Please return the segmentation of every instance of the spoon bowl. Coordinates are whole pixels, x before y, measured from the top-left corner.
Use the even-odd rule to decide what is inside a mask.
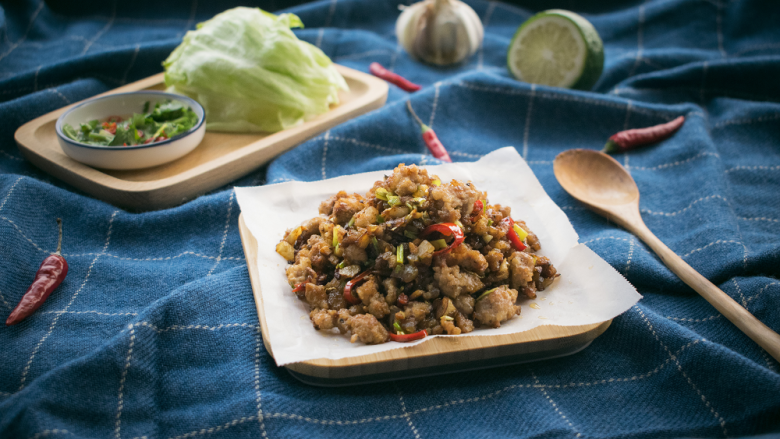
[[[572,149],[559,154],[554,161],[554,172],[559,182],[564,189],[575,198],[586,203],[595,202],[601,205],[624,205],[638,200],[639,196],[638,187],[628,172],[615,160],[611,157],[593,150],[579,149]]]
[[[671,250],[652,233],[643,222],[639,209],[639,190],[631,175],[615,160],[606,154],[592,150],[574,149],[559,154],[554,161],[554,174],[563,188],[572,196],[586,205],[597,213],[619,224],[638,237],[656,253],[667,267],[704,298],[739,329],[780,362],[780,335],[765,325],[729,296],[695,270]]]

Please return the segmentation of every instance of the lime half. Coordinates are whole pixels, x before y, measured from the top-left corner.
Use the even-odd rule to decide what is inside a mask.
[[[507,56],[508,68],[517,79],[530,83],[569,88],[588,90],[596,83],[603,69],[604,55],[602,41],[592,24],[578,14],[563,10],[548,10],[534,15],[519,27],[510,44]]]

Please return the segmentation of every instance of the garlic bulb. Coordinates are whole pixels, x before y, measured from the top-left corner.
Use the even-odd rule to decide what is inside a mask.
[[[474,54],[482,43],[484,31],[480,19],[472,8],[459,0],[425,0],[405,8],[396,22],[396,34],[400,45],[414,58],[430,64],[443,65],[455,64]]]

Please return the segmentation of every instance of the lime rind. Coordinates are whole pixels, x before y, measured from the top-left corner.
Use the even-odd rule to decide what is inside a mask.
[[[561,10],[548,10],[535,15],[520,26],[511,41],[507,57],[507,64],[510,71],[517,79],[532,83],[586,90],[590,89],[598,80],[603,69],[604,55],[602,41],[592,24],[582,17],[572,12]]]

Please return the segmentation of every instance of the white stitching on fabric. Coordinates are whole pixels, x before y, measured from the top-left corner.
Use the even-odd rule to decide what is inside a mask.
[[[631,170],[640,170],[651,171],[658,170],[681,165],[685,164],[703,157],[711,156],[716,157],[720,157],[718,153],[707,152],[703,152],[687,159],[665,164],[660,165],[652,167],[644,167],[632,166]]]
[[[20,234],[38,250],[45,253],[52,253],[50,252],[45,250],[40,247],[22,232],[18,225],[17,225],[11,220],[4,216],[0,216],[0,219],[2,219],[10,223]]]
[[[24,161],[24,159],[19,157],[14,156],[10,154],[7,152],[0,150],[0,154],[2,154],[10,159],[18,161]]]
[[[433,103],[432,104],[432,108],[428,126],[431,128],[433,127],[433,123],[435,118],[437,107],[440,91],[440,87],[441,83],[437,81],[434,85],[435,90]]]
[[[214,265],[208,273],[207,276],[211,276],[214,271],[219,264],[221,262],[225,244],[229,229],[233,203],[235,192],[233,188],[228,204],[227,215],[224,228],[223,237],[219,248],[219,252]]]
[[[722,57],[727,57],[727,54],[724,48],[724,41],[722,29],[722,14],[723,4],[721,0],[716,0],[716,17],[717,31],[718,49]]]
[[[130,324],[128,328],[130,331],[130,338],[128,352],[125,363],[120,382],[118,394],[118,407],[115,426],[115,438],[120,439],[121,415],[124,404],[123,393],[128,371],[129,369],[132,356],[135,339],[135,329],[133,324]]]
[[[719,423],[725,437],[728,437],[725,420],[721,417],[698,387],[693,382],[691,379],[683,370],[680,363],[677,358],[662,341],[654,329],[651,323],[640,308],[636,305],[633,306],[640,314],[654,336],[664,350],[676,364],[680,373],[685,377],[688,382],[700,397],[703,402]]]
[[[259,326],[257,326],[256,330],[255,369],[255,374],[254,385],[256,393],[256,397],[257,417],[259,421],[263,437],[267,438],[267,432],[265,427],[261,401],[260,380],[260,347],[262,343],[261,338],[261,330]]]
[[[552,406],[555,412],[566,422],[569,427],[575,434],[578,438],[582,436],[578,430],[572,423],[559,409],[556,403],[552,400],[545,388],[538,387],[538,389]],[[536,385],[540,385],[538,377],[536,375],[530,367],[528,367],[529,372],[530,371]]]
[[[729,203],[727,199],[719,195],[710,195],[696,200],[691,203],[686,207],[678,211],[674,212],[659,212],[653,211],[646,209],[641,209],[641,212],[653,215],[660,215],[670,217],[675,216],[688,210],[692,208],[696,204],[702,201],[713,199],[720,199],[727,203]]]
[[[640,5],[638,12],[637,39],[637,47],[638,47],[634,64],[629,72],[628,77],[633,77],[636,70],[640,63],[642,59],[643,49],[643,30],[645,18],[645,5]]]
[[[249,416],[240,418],[219,426],[206,429],[197,430],[187,433],[183,435],[172,437],[169,439],[184,439],[200,435],[208,434],[223,430],[239,424],[256,420],[258,416]],[[140,439],[139,437],[134,439]]]
[[[46,90],[49,91],[50,91],[56,94],[60,97],[69,105],[71,104],[71,101],[55,88],[50,88]]]
[[[24,177],[25,176],[22,176],[17,179],[13,184],[7,193],[2,203],[0,203],[0,210],[1,212],[3,208],[18,184]]]
[[[108,313],[90,310],[86,311],[70,311],[65,310],[61,311],[50,311],[40,312],[43,314],[94,314],[108,316],[137,316],[137,313],[132,312],[128,312]]]
[[[587,210],[587,208],[580,206],[562,206],[561,209],[564,210]]]
[[[81,54],[82,56],[86,54],[89,49],[113,24],[116,18],[118,0],[114,0],[113,9],[112,14],[105,26],[91,39],[86,43],[84,48]]]
[[[124,84],[127,82],[127,77],[135,62],[138,54],[140,50],[140,44],[136,44],[135,49],[131,58],[130,62],[128,66],[125,70],[122,77],[121,83]]]
[[[533,103],[536,92],[536,85],[531,83],[531,92],[529,98],[525,123],[523,139],[523,143],[522,156],[524,160],[527,160],[528,154],[528,141],[530,129],[531,116],[533,108]]]
[[[742,302],[742,306],[747,309],[747,302],[743,293],[735,278],[732,278],[732,280],[740,297]]]
[[[119,210],[115,210],[112,215],[109,222],[106,240],[101,253],[100,253],[94,258],[87,271],[86,277],[80,286],[73,295],[63,311],[67,311],[73,303],[85,286],[90,277],[95,264],[100,257],[106,252],[110,242],[114,220]],[[23,371],[20,384],[19,391],[23,390],[25,381],[33,361],[40,348],[45,341],[52,333],[58,321],[62,314],[57,314],[53,320],[48,331],[38,343],[35,347]]]
[[[184,330],[193,329],[214,331],[226,328],[239,328],[237,327],[257,329],[259,325],[248,323],[238,323],[220,324],[215,326],[203,325],[189,325],[185,326],[181,325],[175,325],[168,327],[160,328],[155,325],[145,321],[135,323],[136,326],[143,326],[151,329],[158,333],[161,333],[178,330]]]
[[[483,19],[482,18],[483,29],[487,29],[494,10],[497,2],[490,0]],[[483,34],[483,39],[480,44],[478,56],[477,70],[482,70],[483,66],[484,54],[484,43],[485,39]]]
[[[477,159],[482,157],[485,155],[479,154],[468,153],[457,151],[450,151],[449,154],[454,155],[472,158],[477,158]]]
[[[395,149],[365,142],[352,138],[347,138],[335,136],[327,137],[331,140],[341,141],[346,142],[352,143],[358,146],[363,146],[368,147],[382,151],[389,152],[397,154],[410,154],[413,152]],[[323,170],[323,178],[325,178],[324,175],[325,175]],[[329,131],[325,134],[329,135]]]
[[[780,170],[780,166],[738,166],[729,169],[725,171],[725,173],[729,173],[738,170]]]
[[[0,292],[0,299],[4,305],[4,307],[8,308],[9,310],[13,310],[13,308],[6,300],[3,295],[1,291]]]
[[[415,439],[420,439],[420,435],[418,431],[414,425],[412,421],[409,413],[406,408],[405,403],[403,399],[403,395],[399,387],[396,382],[393,382],[394,387],[395,387],[399,397],[403,414],[404,415],[401,416],[405,418],[415,437]]]
[[[750,221],[763,221],[776,222],[780,222],[780,220],[764,217],[756,217],[752,218],[744,217],[738,217],[738,219]]]
[[[326,176],[326,158],[330,131],[328,130],[325,135],[324,137],[323,154],[322,152],[321,169],[322,178],[324,181],[327,177]]]
[[[714,245],[723,244],[741,244],[744,248],[744,244],[742,242],[734,240],[717,240],[699,248],[693,250],[680,257],[684,259],[694,253],[701,251]]]
[[[614,237],[599,237],[601,238],[597,238],[582,242],[582,244],[586,244],[597,241],[608,239],[623,241],[629,242],[630,240],[626,238]]]
[[[331,0],[330,8],[329,11],[328,16],[325,23],[323,27],[320,28],[317,39],[315,45],[317,48],[321,48],[321,44],[323,39],[324,33],[325,28],[329,27],[334,13],[337,2],[337,0]]]
[[[626,267],[624,274],[626,277],[631,267],[631,263],[634,250],[635,241],[632,236],[630,239],[629,237],[629,247],[627,260]]]
[[[335,57],[335,61],[353,60],[362,58],[368,56],[372,56],[382,54],[392,55],[393,52],[386,49],[379,49],[375,50],[372,50],[360,53],[341,56]]]
[[[72,435],[74,434],[68,431],[69,430],[61,429],[54,429],[50,430],[45,430],[42,432],[38,433],[28,439],[39,439],[39,438],[55,434],[65,434]]]
[[[0,56],[0,61],[7,56],[26,40],[27,37],[32,28],[34,22],[44,6],[44,1],[42,0],[37,8],[31,16],[30,21],[26,30],[22,37],[15,43],[11,43],[10,49],[5,53]],[[7,29],[6,30],[6,38],[8,38]]]
[[[717,314],[704,318],[697,319],[687,318],[677,318],[669,316],[665,317],[670,320],[699,323],[717,319],[723,317],[721,314]],[[771,286],[776,285],[780,285],[780,282],[773,281],[767,284],[763,287],[755,294],[747,298],[744,302],[747,304],[757,298],[767,289]]]
[[[185,25],[184,30],[183,32],[177,33],[177,39],[179,38],[187,32],[190,28],[195,20],[197,7],[198,5],[197,0],[193,0],[191,7],[190,15]]]

